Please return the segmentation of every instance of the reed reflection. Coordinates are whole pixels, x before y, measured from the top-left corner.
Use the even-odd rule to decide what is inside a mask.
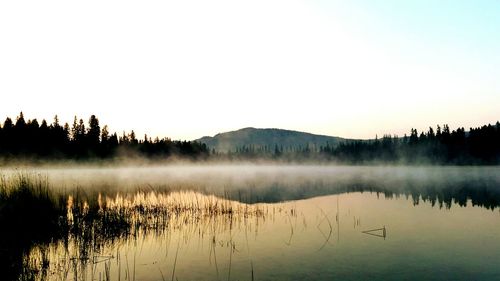
[[[350,245],[352,250],[369,249],[377,242],[370,237],[389,243],[400,238],[403,226],[410,224],[407,218],[394,219],[395,214],[407,214],[413,219],[432,219],[440,216],[441,208],[452,209],[456,206],[479,206],[483,209],[494,210],[499,206],[500,197],[497,178],[465,178],[447,183],[404,177],[382,181],[371,178],[343,178],[335,180],[320,178],[297,181],[263,181],[243,188],[225,185],[221,187],[191,186],[169,188],[148,186],[120,191],[118,187],[111,189],[58,189],[51,185],[45,176],[22,174],[13,177],[3,177],[0,186],[0,222],[4,227],[0,233],[0,267],[6,280],[161,280],[174,280],[178,276],[198,280],[226,279],[251,280],[260,274],[271,274],[264,261],[275,253],[287,252],[283,262],[301,254],[310,252],[327,260],[334,247],[338,250]],[[403,202],[413,206],[430,206],[434,213],[430,216],[419,208],[409,209]],[[189,272],[189,263],[205,264],[198,271]],[[407,235],[431,235],[421,229]],[[460,214],[460,219],[474,219],[476,215]],[[437,227],[447,220],[432,222]],[[450,231],[461,226],[452,224]],[[307,258],[316,260],[312,254]],[[360,245],[352,246],[355,240]]]

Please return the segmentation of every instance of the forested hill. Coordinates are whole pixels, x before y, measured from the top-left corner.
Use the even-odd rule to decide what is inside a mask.
[[[110,132],[107,126],[101,127],[98,118],[92,114],[87,123],[75,117],[72,125],[60,123],[56,115],[50,125],[45,119],[39,123],[37,119],[26,120],[21,112],[16,119],[6,118],[0,126],[0,162],[16,159],[50,160],[69,159],[79,160],[99,158],[130,159],[137,157],[144,157],[161,160],[167,159],[218,160],[242,160],[319,161],[352,164],[394,163],[401,164],[488,165],[500,165],[500,122],[467,129],[459,127],[452,131],[447,124],[419,132],[415,128],[402,137],[389,135],[369,140],[355,140],[280,129],[266,129],[246,128],[199,139],[195,141],[176,141],[166,138],[136,137],[134,132],[118,134]]]
[[[210,149],[214,149],[219,152],[224,152],[233,151],[247,147],[251,147],[254,149],[268,149],[273,151],[277,148],[283,150],[283,149],[305,147],[317,147],[329,145],[334,146],[346,140],[342,138],[323,135],[319,135],[296,131],[270,128],[262,129],[249,127],[238,130],[218,134],[213,137],[206,136],[196,140],[201,143],[205,143]]]
[[[470,128],[467,132],[463,127],[451,130],[447,124],[419,132],[415,129],[411,129],[410,133],[401,137],[389,135],[369,140],[360,140],[344,139],[336,137],[321,136],[293,131],[274,129],[263,129],[247,128],[210,137],[205,137],[197,140],[201,143],[205,143],[210,149],[216,149],[215,156],[224,156],[233,159],[274,159],[296,161],[332,161],[337,163],[356,164],[392,163],[403,164],[488,165],[500,165],[500,121],[493,125],[489,124],[474,128]]]

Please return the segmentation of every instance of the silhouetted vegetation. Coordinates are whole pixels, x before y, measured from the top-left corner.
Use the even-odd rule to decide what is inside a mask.
[[[48,124],[44,119],[40,124],[37,119],[25,120],[22,111],[15,121],[8,117],[0,128],[0,156],[6,158],[17,158],[28,157],[48,159],[76,159],[109,158],[117,156],[141,156],[164,159],[172,156],[190,158],[204,158],[209,154],[206,145],[198,142],[180,141],[174,141],[168,138],[157,138],[153,140],[147,136],[142,139],[138,139],[133,130],[128,134],[124,132],[121,136],[110,132],[108,126],[100,126],[98,118],[94,115],[90,116],[87,126],[83,119],[75,117],[72,125],[67,124],[61,125],[56,114],[52,123]]]
[[[462,127],[450,132],[449,125],[444,125],[442,129],[439,125],[435,131],[431,126],[427,132],[418,133],[416,129],[411,130],[410,136],[405,135],[402,139],[396,136],[386,135],[381,139],[377,139],[370,141],[356,141],[348,143],[343,143],[334,148],[328,146],[321,148],[321,152],[329,157],[341,159],[353,163],[359,163],[365,161],[372,161],[414,163],[457,164],[489,164],[491,165],[500,163],[500,123],[498,122],[494,125],[486,125],[476,128],[470,128],[468,132]]]
[[[232,190],[227,194],[231,198],[235,198],[246,203],[275,203],[279,202],[299,200],[334,194],[338,194],[358,192],[368,192],[380,194],[384,194],[385,198],[397,198],[403,195],[407,199],[412,200],[414,205],[418,205],[423,202],[427,202],[440,208],[450,209],[454,203],[464,208],[469,205],[482,207],[486,209],[495,210],[500,206],[500,190],[497,189],[498,185],[498,181],[491,180],[479,180],[476,178],[469,178],[459,181],[450,181],[434,182],[431,180],[426,180],[406,178],[403,180],[389,183],[376,180],[356,179],[351,178],[346,181],[340,181],[334,185],[321,182],[322,181],[304,183],[303,185],[293,186],[278,183],[257,189],[240,189]]]
[[[68,268],[77,265],[82,267],[95,265],[95,260],[100,256],[102,248],[120,239],[136,239],[139,234],[144,235],[150,233],[157,235],[169,230],[199,224],[203,221],[207,224],[232,224],[243,217],[263,217],[265,212],[258,206],[250,206],[226,199],[193,192],[172,192],[165,190],[136,191],[131,193],[109,193],[105,190],[90,192],[81,189],[65,190],[50,186],[46,176],[19,173],[0,177],[0,224],[3,228],[0,232],[0,269],[2,280],[46,280],[55,273],[49,271],[50,261],[45,248],[51,243],[63,245],[65,254],[76,248],[75,255],[59,261],[54,266],[67,275]],[[42,253],[29,256],[34,248],[38,248]],[[75,270],[75,280],[79,279]]]
[[[265,133],[273,137],[265,142],[260,134],[260,144],[241,145],[227,152],[210,149],[206,144],[196,141],[174,141],[168,138],[151,138],[146,135],[139,140],[133,130],[128,133],[124,132],[120,135],[110,132],[108,126],[101,127],[98,118],[92,114],[87,123],[75,116],[72,126],[68,124],[61,125],[56,115],[51,125],[44,119],[40,124],[37,119],[25,120],[22,111],[15,121],[8,117],[0,127],[0,157],[11,159],[19,158],[56,159],[104,159],[116,157],[146,157],[152,159],[164,159],[172,157],[195,159],[206,159],[210,156],[211,160],[252,160],[263,159],[283,161],[331,161],[350,164],[388,163],[403,164],[441,164],[464,165],[493,165],[500,164],[500,123],[469,129],[459,128],[451,131],[448,125],[431,128],[426,132],[419,132],[412,128],[410,134],[403,137],[388,135],[370,140],[349,140],[330,137],[335,142],[318,145],[318,140],[330,140],[325,136],[318,136],[316,142],[294,145],[289,135],[286,143],[269,144],[277,140],[276,133],[281,131],[274,129],[266,129]],[[258,129],[251,128],[237,131],[240,143],[244,137],[242,131],[247,135],[249,130],[256,136]],[[291,131],[293,136],[301,134]]]
[[[12,178],[2,177],[0,183],[0,225],[2,225],[2,230],[0,233],[0,259],[2,279],[9,280],[16,280],[18,275],[26,276],[22,280],[32,280],[31,276],[36,273],[23,266],[25,257],[33,245],[44,244],[48,243],[54,239],[59,239],[61,234],[59,222],[59,218],[64,214],[64,203],[60,204],[61,197],[56,197],[53,193],[49,191],[47,178],[33,178],[20,174]]]
[[[197,140],[208,145],[210,148],[220,152],[227,151],[235,151],[241,149],[252,149],[261,150],[265,153],[273,152],[277,145],[280,148],[288,148],[308,147],[318,147],[327,143],[335,145],[344,140],[338,137],[319,135],[296,131],[272,128],[255,128],[250,127],[218,134],[212,137],[203,137]]]
[[[486,125],[476,128],[470,128],[467,132],[463,127],[450,131],[449,125],[439,126],[435,129],[431,128],[426,132],[419,133],[416,129],[411,129],[410,135],[402,137],[388,135],[370,140],[345,140],[337,144],[326,144],[321,146],[313,145],[291,145],[285,146],[277,144],[273,146],[244,145],[226,153],[213,151],[212,154],[233,159],[274,159],[287,161],[306,160],[332,161],[351,164],[379,163],[414,164],[442,164],[465,165],[493,165],[500,164],[500,123],[498,122],[494,125]]]

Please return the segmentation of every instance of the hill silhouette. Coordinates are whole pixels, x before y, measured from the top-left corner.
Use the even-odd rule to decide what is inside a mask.
[[[327,145],[334,146],[338,145],[339,143],[348,140],[341,138],[332,136],[320,135],[290,130],[271,128],[258,128],[248,127],[239,130],[216,134],[214,137],[206,136],[196,140],[198,142],[206,144],[211,149],[221,152],[233,151],[241,147],[246,147],[251,146],[258,148],[268,147],[272,149],[276,146],[288,148],[291,147],[318,147]]]

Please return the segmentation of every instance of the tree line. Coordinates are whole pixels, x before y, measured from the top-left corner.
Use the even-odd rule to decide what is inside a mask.
[[[410,133],[401,137],[388,135],[370,140],[347,140],[338,144],[286,146],[281,145],[267,146],[246,145],[225,153],[210,151],[206,144],[194,141],[174,141],[168,138],[158,138],[152,139],[146,135],[140,140],[133,130],[128,133],[111,133],[107,125],[101,128],[98,118],[92,114],[87,123],[75,116],[71,126],[67,123],[61,125],[57,114],[50,125],[45,119],[40,122],[36,119],[26,120],[22,112],[13,120],[8,116],[0,127],[0,158],[36,157],[43,159],[71,159],[112,158],[118,156],[141,156],[152,158],[164,159],[172,156],[191,159],[236,160],[266,159],[286,161],[320,160],[351,164],[378,163],[418,164],[491,165],[500,164],[500,122],[466,130],[462,127],[451,131],[448,125],[438,126],[419,133],[416,129],[411,129]]]
[[[463,127],[450,131],[449,125],[444,125],[442,128],[438,125],[435,130],[431,127],[425,132],[419,132],[415,129],[411,129],[410,134],[400,138],[396,136],[386,135],[383,138],[370,141],[356,141],[347,143],[343,143],[336,147],[331,147],[327,146],[322,149],[322,153],[330,157],[338,158],[348,162],[359,163],[365,161],[398,162],[407,163],[424,163],[469,165],[485,164],[489,165],[500,164],[500,123],[498,122],[494,125],[490,124],[475,128],[470,128],[467,132]]]
[[[138,139],[133,130],[128,133],[123,132],[120,136],[115,133],[111,133],[107,125],[101,128],[98,118],[92,114],[87,123],[75,116],[72,126],[67,123],[61,125],[57,114],[50,125],[45,119],[40,122],[36,119],[25,120],[22,111],[14,121],[8,116],[0,127],[0,157],[6,158],[29,157],[35,157],[51,159],[75,159],[108,158],[123,155],[127,156],[134,155],[152,158],[167,158],[172,156],[198,159],[207,157],[209,153],[207,146],[199,142],[185,141],[174,141],[168,138],[158,138],[152,139],[146,135],[142,139]]]
[[[325,161],[332,161],[350,164],[390,163],[405,164],[440,164],[463,165],[493,165],[500,164],[500,123],[496,122],[495,126],[490,124],[475,128],[471,128],[467,131],[462,127],[451,131],[448,125],[439,126],[435,128],[429,127],[428,131],[419,133],[416,129],[411,129],[410,134],[403,137],[388,135],[370,140],[347,140],[335,145],[327,144],[319,146],[305,145],[290,146],[284,147],[277,144],[273,147],[266,146],[244,145],[223,155],[231,159],[272,159],[288,161],[300,160]]]

